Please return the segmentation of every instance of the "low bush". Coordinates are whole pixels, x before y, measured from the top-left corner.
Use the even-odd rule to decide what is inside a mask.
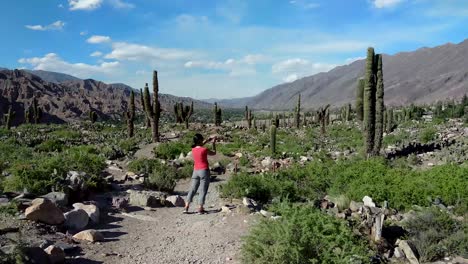
[[[405,222],[404,226],[409,232],[409,238],[415,246],[420,256],[420,261],[425,262],[430,262],[442,259],[446,256],[453,256],[458,255],[468,258],[468,235],[465,230],[468,230],[468,222],[459,222],[446,212],[442,211],[437,208],[428,208],[417,212]]]
[[[436,139],[436,132],[437,132],[435,128],[431,127],[428,127],[422,130],[420,135],[419,136],[419,140],[423,143],[427,143],[432,141]]]
[[[177,173],[177,177],[178,179],[191,178],[193,172],[194,166],[193,161],[185,161],[182,166],[183,167],[178,168]]]
[[[365,242],[354,236],[352,232],[347,226],[345,222],[324,214],[317,210],[308,206],[297,206],[285,204],[281,204],[276,212],[282,216],[277,220],[266,219],[262,219],[261,222],[254,226],[248,236],[244,238],[244,243],[242,247],[243,263],[263,263],[267,264],[286,263],[369,263],[369,251],[364,244]]]
[[[152,170],[152,174],[151,172],[145,184],[148,188],[154,189],[158,191],[172,192],[176,185],[177,174],[177,170],[173,167],[160,163],[155,163]]]
[[[175,142],[162,143],[155,147],[154,151],[155,155],[155,157],[163,159],[173,159],[178,158],[181,153],[184,153],[184,155],[190,151],[191,150],[190,145],[184,144],[183,142],[177,141]]]
[[[50,139],[52,140],[47,140],[41,143],[35,147],[36,151],[41,152],[55,152],[55,151],[59,152],[63,150],[64,146],[64,145],[61,141],[54,139]]]

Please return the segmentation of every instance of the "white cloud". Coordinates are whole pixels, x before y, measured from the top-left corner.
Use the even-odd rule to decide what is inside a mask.
[[[277,63],[272,65],[272,73],[278,75],[279,77],[283,76],[282,80],[286,82],[291,82],[303,77],[315,74],[320,72],[324,72],[328,71],[337,66],[337,65],[333,64],[321,63],[312,63],[306,59],[298,58],[288,59]]]
[[[134,44],[123,42],[117,42],[112,45],[113,50],[108,54],[104,57],[107,59],[125,60],[132,61],[143,61],[154,60],[158,61],[163,60],[183,60],[190,59],[197,54],[194,52],[178,49],[172,49],[155,47],[151,47],[143,45],[138,44]]]
[[[334,40],[330,41],[326,41],[321,43],[313,44],[284,44],[279,46],[273,47],[274,51],[285,53],[343,53],[350,52],[361,51],[372,45],[368,42],[363,41],[345,40]]]
[[[125,2],[121,0],[109,0],[109,2],[113,7],[121,9],[131,9],[135,7],[135,5],[134,4]]]
[[[81,36],[85,36],[89,33],[86,31],[81,31],[80,34]]]
[[[304,9],[314,9],[320,7],[320,4],[313,2],[312,2],[305,0],[292,0],[288,2],[291,4],[297,6]]]
[[[58,7],[59,8],[64,8],[63,4],[59,4]]]
[[[87,41],[88,43],[95,44],[110,42],[111,40],[112,39],[108,36],[107,36],[94,35],[87,39]]]
[[[65,22],[59,20],[51,24],[43,26],[41,25],[26,25],[25,27],[31,30],[40,31],[60,30],[62,30],[65,25]]]
[[[374,0],[373,3],[373,5],[377,8],[388,8],[393,7],[402,2],[404,0]]]
[[[100,57],[104,54],[103,53],[99,51],[96,51],[91,54],[89,55],[92,57]]]
[[[92,10],[96,9],[100,7],[103,1],[104,0],[68,0],[69,4],[70,10]]]
[[[44,57],[22,58],[17,61],[22,64],[28,64],[32,66],[34,70],[42,70],[60,72],[76,76],[82,78],[87,78],[96,74],[111,74],[120,67],[120,63],[116,61],[112,62],[103,62],[98,65],[91,65],[83,63],[72,63],[65,61],[56,54],[54,53],[48,53]]]
[[[184,68],[196,68],[208,70],[220,70],[224,71],[229,72],[229,76],[234,77],[249,75],[253,75],[257,73],[254,66],[257,64],[262,63],[267,61],[267,57],[263,55],[259,54],[249,54],[237,60],[232,58],[230,58],[224,61],[189,61],[184,64]]]

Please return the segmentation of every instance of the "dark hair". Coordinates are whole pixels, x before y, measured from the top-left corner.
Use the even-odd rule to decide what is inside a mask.
[[[203,137],[201,134],[198,133],[194,135],[193,139],[193,143],[192,148],[194,148],[194,147],[202,145],[203,143],[204,138]]]

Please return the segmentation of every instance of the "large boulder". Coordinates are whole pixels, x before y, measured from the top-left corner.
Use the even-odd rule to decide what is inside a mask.
[[[23,249],[23,250],[25,261],[24,263],[33,264],[47,264],[51,263],[50,260],[49,256],[42,248],[38,247],[27,247]]]
[[[68,212],[64,214],[65,220],[65,227],[72,230],[82,230],[88,225],[89,221],[89,217],[86,211],[82,209],[75,209],[73,210]]]
[[[95,230],[89,229],[91,230],[85,230],[78,233],[73,236],[74,239],[85,241],[93,242],[104,241],[104,236],[99,232]]]
[[[28,220],[40,222],[52,225],[62,224],[65,220],[64,216],[62,212],[54,203],[47,199],[43,198],[37,198],[32,201],[32,205],[25,209],[25,216]]]
[[[57,264],[64,263],[65,261],[66,255],[62,248],[52,245],[43,250],[49,255],[50,262],[53,264]]]
[[[417,251],[416,250],[413,245],[411,245],[408,241],[404,240],[398,240],[396,244],[403,252],[410,264],[419,264],[418,255]]]
[[[211,171],[217,173],[219,175],[224,174],[226,171],[225,167],[221,164],[222,163],[217,162],[211,167]]]
[[[166,205],[166,194],[162,192],[152,191],[143,191],[129,190],[129,201],[130,205],[142,207],[162,207]]]
[[[67,206],[68,202],[68,196],[66,193],[60,192],[51,192],[47,194],[40,197],[48,199],[51,201],[60,206]]]
[[[363,199],[364,206],[372,207],[376,207],[376,205],[373,201],[371,197],[367,196],[366,195]]]
[[[183,207],[185,206],[185,202],[183,198],[178,195],[173,195],[168,197],[167,196],[166,200],[170,205],[171,206],[179,207]]]
[[[100,211],[98,207],[94,204],[91,203],[87,204],[80,203],[76,203],[72,206],[76,209],[81,209],[85,211],[86,212],[93,223],[99,223],[100,215]]]

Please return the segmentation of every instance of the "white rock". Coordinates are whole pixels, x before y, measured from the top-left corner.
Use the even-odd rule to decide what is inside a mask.
[[[65,227],[66,227],[73,230],[82,230],[87,226],[89,221],[89,217],[85,210],[81,209],[74,209],[64,214],[65,220],[65,224],[64,222]]]
[[[230,208],[226,206],[222,206],[221,208],[221,212],[224,213],[230,213],[231,211],[231,209]]]
[[[244,157],[243,156],[243,154],[239,152],[240,153],[236,153],[235,156],[235,157],[240,158]]]
[[[408,242],[409,241],[404,240],[400,240],[402,241],[399,241],[398,246],[402,250],[410,264],[419,264],[419,261],[413,249]]]
[[[77,233],[72,237],[78,240],[82,240],[91,242],[104,241],[104,236],[99,232],[95,230],[84,230],[84,231]]]
[[[81,209],[85,211],[88,215],[92,222],[97,223],[99,223],[100,215],[100,211],[98,207],[96,205],[92,204],[75,203],[73,206],[76,209]]]
[[[260,214],[261,214],[265,217],[269,218],[273,216],[273,213],[269,212],[265,210],[260,210]]]
[[[366,196],[363,198],[364,206],[372,207],[376,207],[375,203],[373,202],[371,197],[367,196]]]

